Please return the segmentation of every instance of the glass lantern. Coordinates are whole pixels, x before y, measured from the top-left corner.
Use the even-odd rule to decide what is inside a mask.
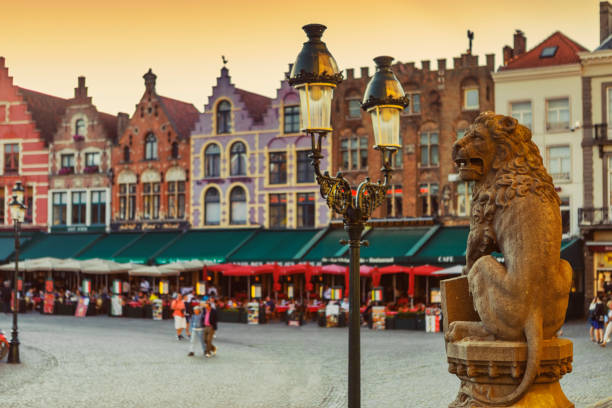
[[[24,222],[25,216],[25,207],[22,202],[18,201],[17,194],[13,194],[12,200],[9,205],[11,210],[11,215],[14,221],[20,222]]]
[[[22,185],[21,181],[17,181],[14,186],[12,191],[13,195],[17,197],[17,201],[21,203],[25,202],[24,201],[24,191],[25,191]]]
[[[332,131],[330,120],[331,118],[331,104],[333,96],[333,91],[336,85],[329,83],[305,83],[294,87],[299,90],[300,104],[301,130],[313,132],[328,132]]]

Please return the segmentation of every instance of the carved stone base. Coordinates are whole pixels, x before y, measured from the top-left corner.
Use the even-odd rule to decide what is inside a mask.
[[[464,339],[460,341],[447,344],[447,355],[450,373],[455,374],[461,379],[461,385],[457,398],[448,407],[453,408],[477,408],[494,406],[481,402],[490,398],[499,398],[512,392],[519,384],[524,373],[527,357],[527,344],[522,342],[488,341]],[[560,408],[571,408],[575,406],[565,397],[558,380],[565,374],[571,372],[573,351],[572,342],[566,339],[551,339],[543,342],[540,370],[535,382],[521,399],[509,407]]]

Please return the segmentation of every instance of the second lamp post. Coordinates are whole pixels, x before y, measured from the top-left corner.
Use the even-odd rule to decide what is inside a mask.
[[[343,216],[344,228],[348,232],[350,252],[349,287],[349,342],[348,365],[348,408],[360,408],[360,246],[366,243],[360,241],[365,224],[374,210],[384,202],[391,175],[393,154],[400,148],[399,137],[400,112],[409,104],[400,83],[391,70],[392,57],[382,56],[374,59],[377,67],[376,72],[368,84],[363,99],[362,108],[371,114],[375,142],[374,149],[381,151],[383,182],[372,183],[368,177],[360,183],[354,196],[352,187],[340,172],[334,177],[320,171],[320,161],[323,157],[321,150],[321,140],[332,131],[331,122],[331,108],[334,88],[342,81],[342,75],[339,71],[336,62],[321,39],[325,26],[318,24],[310,24],[303,27],[309,39],[304,45],[296,60],[288,82],[300,92],[300,107],[301,129],[311,136],[312,152],[311,156],[317,181],[321,188],[321,194],[331,209]]]

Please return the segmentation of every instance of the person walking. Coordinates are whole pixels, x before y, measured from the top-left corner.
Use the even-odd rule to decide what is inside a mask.
[[[198,339],[201,345],[203,354],[206,355],[205,347],[205,343],[203,333],[204,330],[203,325],[203,317],[200,306],[195,306],[193,309],[193,314],[190,320],[190,330],[191,334],[190,341],[190,347],[189,351],[188,356],[194,356],[196,338]]]
[[[215,332],[217,328],[217,315],[216,310],[211,307],[211,302],[207,301],[205,305],[205,312],[203,320],[204,322],[204,338],[206,345],[205,353],[205,357],[209,358],[210,357],[216,355],[217,349],[212,343]]]
[[[599,344],[603,347],[606,347],[607,343],[611,341],[612,333],[612,297],[608,302],[606,306],[607,306],[607,315],[608,319],[604,332],[603,338],[601,343]]]
[[[174,322],[177,335],[177,340],[181,340],[185,338],[182,336],[182,332],[186,327],[185,308],[185,304],[182,299],[182,295],[179,293],[176,297],[171,304],[171,308],[173,311]]]
[[[595,306],[593,312],[592,326],[593,326],[595,334],[595,341],[600,345],[603,341],[603,329],[606,315],[605,311],[605,307],[599,295],[596,295],[595,300]]]

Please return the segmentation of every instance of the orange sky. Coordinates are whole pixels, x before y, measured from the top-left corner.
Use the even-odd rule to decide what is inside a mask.
[[[447,66],[452,67],[452,58],[467,49],[466,29],[475,31],[474,53],[480,55],[482,65],[486,53],[496,53],[496,65],[501,63],[500,51],[504,44],[511,44],[514,29],[522,29],[526,35],[529,49],[558,29],[592,51],[599,44],[599,2],[595,0],[421,0],[352,1],[232,0],[175,0],[171,1],[115,0],[96,1],[68,0],[37,0],[19,1],[1,0],[0,25],[4,34],[0,40],[0,55],[5,56],[16,85],[65,97],[71,97],[79,75],[86,75],[90,94],[99,109],[111,113],[123,111],[131,114],[144,89],[142,76],[150,66],[158,76],[157,89],[160,94],[194,103],[199,110],[203,109],[221,67],[221,55],[226,55],[233,81],[238,87],[273,97],[289,62],[293,62],[305,39],[301,26],[314,21],[329,26],[323,38],[341,69],[372,65],[371,59],[378,55],[391,55],[403,62],[431,59],[433,69],[437,58],[448,58]]]

